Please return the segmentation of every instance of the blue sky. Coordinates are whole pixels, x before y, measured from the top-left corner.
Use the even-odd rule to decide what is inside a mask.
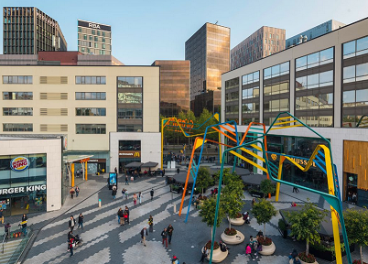
[[[155,60],[181,60],[185,58],[185,41],[206,22],[217,23],[231,28],[231,47],[233,47],[262,26],[270,26],[286,29],[287,38],[295,35],[305,30],[332,19],[348,24],[368,16],[368,0],[311,0],[307,1],[299,0],[265,0],[261,1],[237,0],[224,1],[216,0],[137,0],[133,1],[121,0],[66,0],[60,1],[38,0],[1,0],[2,6],[35,6],[58,21],[68,44],[68,50],[77,50],[77,20],[80,19],[112,25],[112,35],[113,55],[121,61],[129,65],[150,65]],[[0,53],[2,53],[2,35],[3,31],[1,22],[0,27],[0,36],[1,42]]]

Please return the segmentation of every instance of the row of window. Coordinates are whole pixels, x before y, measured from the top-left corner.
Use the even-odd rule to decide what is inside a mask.
[[[311,96],[306,96],[296,97],[296,110],[320,109],[334,108],[333,107],[333,93],[329,93],[327,94],[318,94]]]
[[[76,134],[106,134],[106,124],[76,124]],[[3,124],[3,131],[6,132],[33,132],[33,124],[29,123],[24,124],[16,123],[5,123],[7,124]]]
[[[94,30],[91,30],[92,35],[96,35],[96,31],[97,32],[97,36],[101,36],[100,35],[104,37],[105,37],[106,33],[105,31],[101,31],[97,30],[98,31]],[[82,32],[83,30],[83,33],[85,28],[78,27],[78,32]]]
[[[104,92],[76,92],[75,95],[75,99],[78,100],[106,100],[106,93]],[[3,100],[33,100],[33,92],[3,92]]]
[[[33,82],[33,76],[3,76],[3,84],[32,84]]]
[[[296,71],[305,70],[303,69],[311,68],[333,62],[334,54],[334,48],[331,48],[311,54],[296,59]]]
[[[25,108],[20,107],[18,107],[13,108],[3,108],[3,115],[6,116],[33,116],[33,108],[31,107],[23,107]],[[106,116],[106,108],[76,108],[76,116]]]
[[[106,77],[104,76],[76,76],[75,79],[75,83],[78,84],[106,84]]]
[[[368,53],[368,36],[352,41],[348,42],[343,44],[343,57],[344,59],[357,56]]]
[[[368,80],[368,63],[365,63],[361,64],[344,67],[343,70],[343,82],[346,83],[355,82],[364,80]]]
[[[242,84],[245,85],[256,82],[259,82],[259,71],[258,71],[242,76]]]
[[[289,62],[285,62],[285,63],[280,64],[264,69],[264,79],[268,79],[287,74],[289,74]]]
[[[300,77],[296,78],[296,90],[308,89],[312,89],[322,87],[329,86],[333,85],[333,79],[334,75],[332,70],[330,71],[324,72]]]

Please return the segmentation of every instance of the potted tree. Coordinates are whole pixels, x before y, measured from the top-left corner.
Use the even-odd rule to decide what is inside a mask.
[[[359,246],[360,254],[360,263],[356,260],[354,260],[354,263],[358,263],[360,264],[367,263],[363,261],[363,246],[368,246],[368,210],[364,209],[356,210],[352,209],[348,209],[344,214],[344,219],[347,233],[349,241],[349,245],[354,243]]]
[[[242,213],[238,213],[242,210],[244,203],[242,199],[244,196],[243,191],[241,187],[242,182],[238,180],[235,180],[228,183],[224,188],[222,192],[221,201],[220,205],[223,209],[227,216],[229,223],[229,227],[225,229],[225,231],[220,235],[223,241],[228,244],[239,244],[243,242],[245,238],[243,234],[239,231],[231,227],[232,224],[237,225],[241,225],[245,222],[242,217]]]
[[[263,255],[271,255],[275,252],[276,248],[271,238],[267,238],[266,235],[266,223],[267,223],[271,220],[273,216],[276,216],[276,210],[272,203],[271,202],[264,199],[261,199],[259,202],[254,204],[252,209],[251,211],[252,213],[256,219],[258,224],[260,225],[264,224],[263,237],[260,237],[258,242],[262,245],[262,249],[259,253]]]
[[[211,240],[213,236],[213,227],[215,220],[216,203],[216,199],[212,198],[205,200],[200,212],[199,213],[202,219],[202,222],[206,223],[211,229],[211,238],[206,244],[209,253],[207,258],[210,259],[211,251]],[[216,263],[223,261],[227,256],[228,255],[228,251],[224,252],[221,251],[218,243],[215,240],[212,255],[212,261]],[[225,216],[225,213],[221,205],[219,208],[217,220],[216,227],[219,227],[223,220]]]
[[[263,197],[266,197],[271,198],[271,194],[274,194],[276,188],[275,187],[269,179],[264,179],[266,180],[262,180],[260,184],[260,189],[263,194]]]
[[[299,240],[306,240],[306,251],[299,253],[299,257],[302,264],[307,263],[317,263],[314,255],[310,254],[309,249],[309,243],[315,244],[320,242],[320,236],[318,232],[320,225],[328,211],[319,209],[311,203],[307,201],[304,205],[300,211],[290,212],[292,213],[287,213],[288,221],[291,225],[291,235],[296,237]]]
[[[203,202],[208,198],[204,196],[204,190],[213,185],[213,180],[211,176],[210,175],[209,169],[206,167],[200,167],[197,175],[196,186],[197,188],[201,190],[201,195],[199,199],[199,202],[198,207],[201,208],[203,204]]]
[[[229,182],[236,180],[241,180],[241,178],[234,172],[230,172],[232,171],[228,168],[227,168],[223,170],[223,178],[222,183],[225,185]],[[220,176],[221,171],[219,169],[213,176],[216,184],[217,183],[218,183]],[[241,186],[243,186],[243,184],[241,181]]]

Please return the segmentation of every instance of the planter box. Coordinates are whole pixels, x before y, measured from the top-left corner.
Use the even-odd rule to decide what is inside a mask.
[[[240,231],[236,230],[237,232],[237,234],[233,236],[229,236],[227,235],[223,232],[221,235],[221,239],[227,244],[229,244],[234,245],[242,243],[244,241],[245,237]]]
[[[231,221],[231,225],[239,226],[244,224],[245,222],[246,221],[242,219],[244,218],[242,217],[238,218],[231,218],[227,219],[229,220],[230,223]]]
[[[268,246],[262,245],[262,251],[259,251],[259,254],[266,256],[272,255],[275,252],[276,248],[275,244],[272,241],[272,244]]]
[[[212,261],[214,263],[219,263],[223,261],[227,256],[228,255],[228,251],[224,252],[221,251],[220,248],[213,250]],[[210,260],[210,255],[211,251],[212,250],[208,249],[208,253],[209,253],[207,257],[207,260]]]
[[[336,258],[331,251],[321,251],[312,247],[310,247],[310,253],[314,255],[314,256],[331,262],[336,260]],[[350,246],[350,252],[354,252],[355,248],[355,244],[351,245]],[[344,250],[342,253],[342,256],[345,256],[346,254],[346,252]]]

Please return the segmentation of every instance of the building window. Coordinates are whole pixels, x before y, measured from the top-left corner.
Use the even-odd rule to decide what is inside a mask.
[[[118,93],[118,103],[121,104],[142,104],[142,93]]]
[[[33,82],[33,76],[3,76],[3,84],[32,84]]]
[[[33,116],[33,108],[3,108],[3,115],[6,116]]]
[[[76,92],[75,95],[76,100],[106,100],[106,93],[104,92]]]
[[[106,134],[106,125],[104,124],[76,124],[76,134]]]
[[[106,84],[106,77],[104,76],[76,76],[75,79],[75,83],[78,84],[93,84],[91,85],[98,84]]]
[[[76,116],[106,116],[106,108],[76,108]]]
[[[143,130],[143,125],[118,125],[118,132],[142,132]]]
[[[33,132],[33,124],[29,123],[24,124],[18,123],[4,123],[3,126],[3,131],[6,132]]]
[[[259,82],[259,71],[258,71],[242,76],[242,84],[245,85],[250,84],[255,82]]]
[[[142,119],[143,117],[143,111],[140,109],[118,109],[118,118],[123,119]]]
[[[331,63],[333,62],[334,54],[334,48],[331,48],[318,52],[296,59],[296,71],[300,71],[309,68],[311,68],[326,64]]]
[[[118,77],[118,88],[142,88],[143,82],[143,77]]]
[[[87,40],[87,35],[85,33],[83,36],[84,41],[85,40]]]
[[[94,36],[94,41],[97,42],[98,42],[98,37],[96,36]]]
[[[343,57],[344,59],[357,56],[368,53],[368,36],[349,42],[343,44]]]
[[[33,93],[31,92],[3,92],[3,100],[33,100]]]
[[[356,82],[366,80],[368,80],[368,63],[362,63],[364,64],[360,64],[344,67],[343,70],[343,82],[345,83]]]

